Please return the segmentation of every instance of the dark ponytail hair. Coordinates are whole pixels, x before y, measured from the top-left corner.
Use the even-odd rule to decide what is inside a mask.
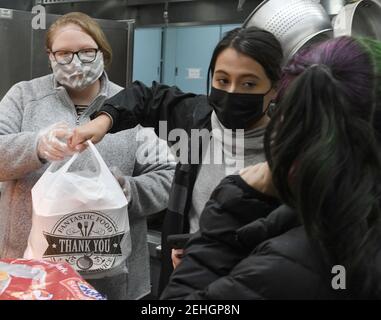
[[[381,267],[376,265],[376,257],[381,247],[381,164],[380,149],[373,126],[373,120],[375,108],[375,93],[377,86],[375,66],[370,54],[354,38],[342,37],[325,42],[300,54],[287,66],[282,83],[283,95],[278,109],[269,123],[265,136],[265,151],[273,176],[273,181],[282,201],[296,209],[302,221],[312,246],[321,254],[327,277],[332,277],[331,270],[334,265],[343,265],[347,272],[347,289],[341,294],[348,298],[381,298],[380,291],[381,278],[377,271]]]
[[[214,73],[216,61],[221,52],[228,48],[232,48],[240,53],[248,56],[257,61],[262,66],[266,73],[272,84],[276,85],[280,78],[281,72],[281,65],[283,58],[283,54],[281,46],[279,42],[274,35],[267,31],[252,27],[245,28],[239,27],[227,32],[214,49],[208,70],[207,85],[207,91],[209,94],[210,80]]]

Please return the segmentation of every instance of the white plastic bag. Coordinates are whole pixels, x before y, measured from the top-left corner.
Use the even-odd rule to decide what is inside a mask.
[[[57,163],[53,163],[45,172],[32,189],[33,214],[31,231],[29,236],[27,249],[24,254],[25,259],[42,259],[55,262],[68,262],[82,275],[86,278],[99,278],[116,274],[127,271],[125,261],[131,251],[130,231],[127,207],[127,200],[121,188],[93,144],[89,142],[90,149],[96,169],[95,172],[84,171],[70,172],[68,170],[79,155],[75,154],[70,160],[57,170]]]

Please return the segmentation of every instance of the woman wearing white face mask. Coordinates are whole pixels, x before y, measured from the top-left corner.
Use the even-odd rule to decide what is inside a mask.
[[[100,108],[106,99],[118,93],[122,88],[108,80],[107,75],[103,69],[111,63],[111,49],[98,24],[87,15],[80,13],[70,13],[58,19],[47,32],[46,47],[53,73],[30,81],[21,82],[13,86],[0,103],[0,181],[5,182],[0,201],[0,258],[19,258],[23,257],[32,223],[31,189],[46,169],[51,161],[60,160],[72,154],[75,151],[66,146],[65,140],[70,134],[73,127],[90,121],[90,115]],[[109,167],[118,167],[122,174],[120,178],[127,192],[131,233],[132,251],[127,260],[128,274],[124,273],[97,279],[86,278],[97,290],[106,295],[108,299],[137,299],[150,293],[149,257],[146,236],[147,238],[146,216],[163,210],[167,207],[168,195],[174,171],[174,163],[166,161],[169,150],[165,142],[161,142],[151,130],[138,127],[115,134],[106,136],[103,142],[97,145],[98,150]],[[83,153],[73,165],[84,169],[89,158]],[[138,150],[149,150],[149,161],[143,162],[139,160]],[[149,145],[157,148],[144,147],[148,140],[140,141],[137,137],[138,133],[150,137]],[[91,221],[83,221],[82,225],[91,225]]]
[[[56,88],[61,86],[68,94],[76,108],[81,110],[95,102],[94,99],[102,93],[101,83],[107,84],[115,90],[120,91],[119,87],[109,81],[103,69],[111,63],[112,55],[111,48],[101,30],[91,18],[79,13],[72,13],[72,16],[66,15],[49,28],[46,38],[46,45],[52,70],[54,75]],[[84,18],[83,22],[78,23],[74,15],[78,15],[78,18]]]

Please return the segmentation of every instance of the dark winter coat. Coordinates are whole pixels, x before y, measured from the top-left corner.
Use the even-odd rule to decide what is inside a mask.
[[[240,176],[229,176],[223,180],[213,193],[202,214],[200,222],[200,231],[188,243],[185,249],[185,255],[173,274],[167,287],[162,294],[161,299],[210,299],[214,300],[227,299],[332,299],[338,296],[331,284],[334,275],[327,271],[307,238],[304,228],[300,225],[296,213],[287,206],[279,204],[276,200],[258,192],[248,186]]]

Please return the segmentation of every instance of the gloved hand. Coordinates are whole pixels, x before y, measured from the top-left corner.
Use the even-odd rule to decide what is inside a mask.
[[[110,167],[110,170],[113,175],[116,179],[121,187],[127,199],[129,200],[129,194],[125,177],[119,168],[115,167]]]
[[[40,131],[38,135],[38,142],[37,149],[38,155],[41,160],[54,161],[59,161],[64,159],[65,157],[73,155],[77,151],[66,144],[66,140],[72,135],[72,130],[67,124],[63,122],[59,122],[48,127]]]

